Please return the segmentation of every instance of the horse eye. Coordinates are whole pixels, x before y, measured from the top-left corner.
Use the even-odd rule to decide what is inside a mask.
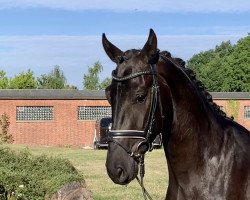
[[[146,95],[145,95],[139,94],[141,95],[137,95],[136,99],[137,103],[143,103],[145,99]]]

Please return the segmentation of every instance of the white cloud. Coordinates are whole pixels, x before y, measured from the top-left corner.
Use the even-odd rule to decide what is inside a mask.
[[[53,69],[54,65],[60,65],[66,76],[69,84],[77,85],[80,88],[82,88],[82,79],[84,74],[88,70],[87,66],[92,66],[94,62],[99,61],[105,66],[101,77],[106,77],[110,76],[111,72],[116,65],[110,61],[103,49],[101,42],[101,36],[93,36],[89,37],[85,36],[0,36],[0,68],[6,72],[8,76],[12,76],[28,69],[30,69],[34,72],[36,76],[47,73]],[[245,35],[210,35],[184,36],[158,36],[159,49],[169,51],[175,56],[185,59],[189,59],[193,54],[213,48],[218,44],[224,41],[230,40],[234,43]],[[108,39],[114,44],[122,50],[125,50],[133,48],[142,48],[148,36],[113,36],[107,35]]]
[[[125,0],[121,1],[117,0],[76,0],[72,1],[64,0],[0,0],[0,8],[4,9],[5,8],[17,7],[18,8],[50,8],[54,9],[75,10],[102,10],[123,11],[136,11],[159,12],[250,12],[250,1],[248,0],[198,0],[160,0]]]

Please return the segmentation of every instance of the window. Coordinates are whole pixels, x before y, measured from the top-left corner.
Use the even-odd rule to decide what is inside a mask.
[[[79,106],[78,109],[78,120],[100,120],[102,118],[107,117],[111,117],[111,107],[105,106]]]
[[[51,106],[17,106],[16,109],[16,117],[17,121],[44,121],[53,120],[53,107]]]
[[[250,106],[245,106],[244,109],[244,119],[250,119]]]

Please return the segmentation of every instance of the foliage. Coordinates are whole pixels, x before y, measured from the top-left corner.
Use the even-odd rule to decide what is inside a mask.
[[[227,100],[227,104],[229,105],[229,109],[228,111],[233,117],[237,122],[238,118],[238,115],[240,102],[237,100]]]
[[[225,76],[225,80],[223,84],[223,86],[225,89],[225,91],[236,92],[249,92],[250,90],[250,34],[249,36],[238,41],[237,45],[236,45],[234,50],[227,60],[228,66],[225,70],[224,72]]]
[[[65,89],[65,88],[69,89],[73,89],[74,88],[66,84],[67,82],[66,78],[63,72],[60,68],[59,66],[55,66],[53,70],[48,74],[44,74],[37,78],[38,86],[39,89]]]
[[[1,70],[0,71],[0,89],[52,89],[79,89],[75,86],[66,84],[66,78],[63,73],[59,66],[55,66],[53,70],[48,74],[44,74],[39,77],[36,80],[33,73],[30,69],[26,72],[22,72],[13,78],[8,79],[5,72]]]
[[[229,42],[223,42],[214,49],[208,51],[202,52],[193,56],[188,62],[188,67],[195,71],[198,77],[204,84],[209,91],[226,92],[243,92],[250,91],[250,34],[248,36],[238,41],[237,45],[233,45]]]
[[[2,70],[0,70],[0,89],[6,89],[8,86],[9,82],[8,77],[7,77],[5,72]]]
[[[8,148],[0,147],[0,183],[4,188],[7,191],[8,199],[17,199],[22,200],[26,199],[33,200],[42,200],[46,196],[50,196],[66,183],[76,181],[83,181],[83,178],[67,159],[49,157],[44,155],[38,156],[32,156],[28,150],[26,149],[18,153],[16,153]]]
[[[112,79],[110,78],[106,78],[101,82],[100,87],[101,90],[105,90],[111,83]]]
[[[9,128],[10,124],[9,117],[5,112],[4,114],[2,114],[0,121],[1,130],[0,135],[0,143],[12,143],[14,141],[13,136],[9,134]]]
[[[78,88],[77,87],[73,85],[67,85],[69,84],[65,85],[63,89],[69,89],[78,90]]]
[[[96,62],[92,67],[88,67],[88,74],[85,74],[83,78],[83,84],[85,89],[92,90],[98,90],[99,84],[99,74],[103,69],[102,64],[101,66],[100,62]]]
[[[84,75],[83,80],[83,87],[88,90],[102,90],[104,89],[110,84],[111,80],[112,79],[108,78],[104,79],[100,84],[99,74],[102,72],[103,68],[103,67],[99,61],[96,61],[92,67],[88,67],[88,73]]]
[[[36,89],[37,85],[37,82],[34,76],[32,71],[29,69],[26,73],[24,72],[19,73],[21,74],[15,75],[15,77],[10,79],[9,84],[9,89]]]

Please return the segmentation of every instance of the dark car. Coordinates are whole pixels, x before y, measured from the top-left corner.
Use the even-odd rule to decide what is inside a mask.
[[[112,119],[110,118],[103,118],[98,122],[97,120],[95,132],[94,145],[94,149],[105,148],[109,147],[108,146],[108,140],[107,142],[108,137],[108,133],[109,127],[112,122]]]
[[[162,135],[161,134],[162,133],[158,134],[153,142],[153,147],[156,148],[161,148],[162,146]]]
[[[103,118],[99,121],[97,121],[96,125],[94,141],[94,149],[107,148],[108,146],[108,131],[110,126],[112,122],[112,119],[110,118]],[[156,148],[161,148],[162,144],[162,137],[160,133],[159,135],[157,135],[153,143],[153,147]]]

